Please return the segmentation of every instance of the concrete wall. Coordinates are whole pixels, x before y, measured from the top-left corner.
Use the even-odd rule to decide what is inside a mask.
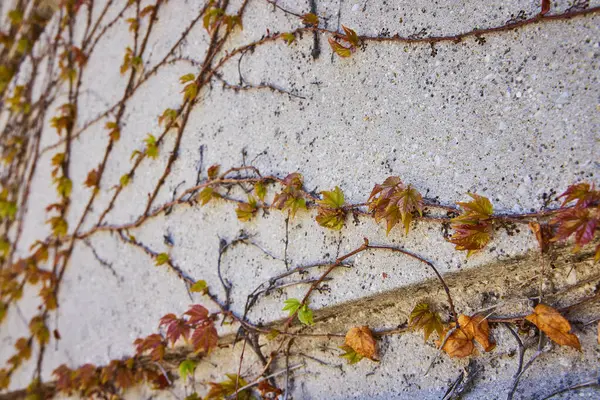
[[[444,205],[465,200],[469,190],[487,196],[500,212],[531,212],[545,206],[545,197],[581,180],[598,181],[600,145],[600,16],[594,14],[563,21],[550,21],[486,36],[483,45],[471,38],[458,43],[422,44],[368,42],[348,60],[332,55],[325,34],[319,34],[320,57],[312,59],[313,34],[306,34],[289,47],[280,41],[261,46],[223,68],[223,79],[238,85],[240,70],[246,83],[273,85],[303,98],[266,90],[232,91],[215,80],[191,114],[175,164],[154,204],[161,204],[195,184],[202,145],[202,168],[218,163],[225,169],[248,163],[279,178],[297,170],[305,176],[305,188],[318,192],[339,185],[349,202],[365,202],[373,185],[394,174]],[[407,237],[398,227],[386,236],[384,226],[367,217],[349,218],[342,232],[328,231],[314,223],[315,212],[301,212],[287,223],[285,213],[272,212],[247,223],[237,221],[233,205],[216,201],[204,207],[181,205],[129,232],[156,252],[165,252],[193,279],[204,279],[220,298],[224,296],[217,272],[220,243],[246,234],[254,245],[240,245],[227,252],[222,261],[223,276],[232,283],[232,311],[242,314],[247,296],[255,287],[289,268],[335,258],[359,246],[365,236],[373,243],[402,246],[429,259],[446,276],[459,310],[466,315],[502,302],[498,315],[519,314],[531,308],[526,298],[536,296],[538,267],[537,243],[525,226],[513,232],[499,229],[487,249],[468,259],[445,240],[439,223],[418,222]],[[213,307],[198,293],[190,297],[183,282],[169,269],[155,266],[143,251],[124,244],[115,234],[101,232],[77,243],[59,296],[60,308],[49,324],[59,330],[63,339],[51,342],[44,360],[44,377],[62,362],[74,367],[87,362],[102,364],[133,352],[132,340],[156,332],[159,318],[168,312],[181,313],[193,302]],[[291,395],[294,399],[441,398],[450,384],[467,365],[476,377],[467,399],[505,398],[517,367],[516,342],[503,326],[492,329],[498,348],[471,361],[442,358],[427,376],[423,374],[438,352],[431,341],[424,345],[419,332],[386,337],[380,343],[381,361],[348,365],[338,356],[342,338],[300,341],[289,363],[306,365],[292,374]],[[334,271],[325,291],[317,292],[310,300],[318,321],[312,331],[344,333],[349,327],[367,324],[374,329],[402,327],[415,303],[429,301],[440,306],[447,321],[444,292],[422,263],[397,255],[367,251],[351,260],[352,268]],[[522,11],[529,17],[539,13],[539,1],[525,0],[498,1],[335,1],[316,3],[324,27],[335,30],[343,24],[363,35],[410,34],[447,35],[502,25]],[[113,187],[130,167],[129,157],[148,133],[160,134],[157,117],[166,107],[176,108],[181,103],[179,76],[199,70],[192,62],[175,62],[163,67],[128,100],[120,139],[111,154],[98,198],[82,230],[91,229],[110,200]],[[89,59],[82,88],[77,126],[82,127],[120,99],[127,81],[118,71],[125,48],[133,40],[122,20],[108,30]],[[578,326],[583,352],[556,346],[546,349],[523,378],[516,398],[540,398],[561,386],[595,376],[600,357],[595,328]],[[40,166],[34,177],[19,253],[26,256],[30,244],[49,235],[45,207],[55,200],[49,165],[59,139],[47,122],[43,133]],[[598,270],[587,257],[574,258],[564,249],[558,251],[545,287],[549,303],[562,305],[591,293],[598,281]],[[68,215],[69,225],[74,227],[91,192],[81,184],[101,160],[107,139],[103,121],[87,128],[72,144],[73,201]],[[142,212],[147,198],[165,166],[176,135],[167,135],[158,160],[145,160],[105,222],[116,224],[131,222]],[[146,71],[159,62],[201,8],[201,2],[170,0],[161,9],[144,58]],[[243,22],[243,31],[235,31],[226,47],[230,50],[260,38],[267,31],[286,31],[302,26],[301,21],[260,0],[250,0]],[[37,291],[31,287],[0,328],[1,356],[10,356],[13,340],[23,335],[38,304]],[[242,344],[217,350],[197,368],[197,391],[205,393],[207,381],[221,381],[225,373],[237,372]],[[266,324],[284,319],[283,300],[302,297],[308,286],[296,285],[266,295],[253,307],[248,319]],[[200,61],[209,41],[205,30],[198,23],[178,49],[177,55]],[[191,389],[178,382],[174,392],[156,393],[145,387],[131,397],[180,398]],[[247,349],[241,374],[253,376],[261,369],[257,358]],[[309,11],[309,3],[286,0],[277,4],[301,14]],[[28,385],[33,365],[13,378],[13,390]],[[591,320],[599,313],[596,305],[577,315],[577,321]],[[563,0],[552,2],[552,13],[564,12],[571,4]],[[233,336],[237,327],[222,326],[219,333]],[[49,106],[52,110],[64,102],[64,92]],[[229,196],[244,199],[244,192],[234,188]],[[285,358],[277,360],[277,370],[285,367]],[[171,237],[174,246],[166,245],[164,235]],[[121,8],[111,7],[107,20]],[[318,277],[322,269],[301,278]],[[591,399],[599,392],[583,391]],[[98,13],[103,1],[95,1]]]

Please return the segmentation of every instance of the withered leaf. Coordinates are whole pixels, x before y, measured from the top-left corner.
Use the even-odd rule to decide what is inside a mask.
[[[267,395],[269,394],[273,394],[275,396],[272,398],[278,398],[276,397],[284,393],[283,392],[282,390],[269,384],[268,380],[265,379],[260,382],[259,381],[258,387],[257,387],[263,399],[268,399]]]
[[[530,229],[534,234],[539,245],[541,253],[546,253],[550,247],[550,239],[552,238],[553,234],[551,226],[545,223],[541,224],[537,222],[532,221],[528,223]]]
[[[220,165],[216,164],[211,166],[210,166],[207,171],[208,178],[211,180],[213,180],[217,178],[219,173],[220,167]]]
[[[497,345],[489,340],[490,328],[487,319],[480,315],[475,315],[471,317],[461,314],[458,318],[459,325],[462,329],[471,339],[475,339],[484,349],[487,352],[493,350]]]
[[[465,331],[459,327],[449,336],[447,340],[442,349],[451,357],[459,358],[463,358],[468,356],[472,354],[474,347],[473,341]],[[448,331],[444,331],[440,338],[444,339]],[[436,342],[436,344],[441,345],[441,340]]]
[[[368,326],[352,327],[347,333],[345,337],[345,345],[350,347],[359,354],[364,357],[377,361],[378,359],[376,343],[371,331]]]
[[[580,350],[581,346],[578,337],[570,332],[571,330],[571,325],[557,310],[547,305],[540,303],[534,309],[534,313],[527,316],[526,319],[535,325],[551,339],[551,340],[560,345],[573,347]]]
[[[90,171],[89,171],[85,182],[85,186],[89,188],[97,187],[99,182],[99,173],[98,169],[94,169]]]

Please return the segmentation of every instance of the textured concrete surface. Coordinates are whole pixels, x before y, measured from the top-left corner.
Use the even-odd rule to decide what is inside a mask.
[[[308,34],[289,47],[278,41],[246,54],[238,66],[246,83],[270,83],[304,98],[267,91],[233,92],[215,82],[191,115],[174,168],[154,204],[162,204],[196,182],[200,146],[204,146],[203,168],[216,163],[225,168],[251,163],[266,174],[303,173],[307,189],[321,191],[339,185],[350,202],[365,202],[373,185],[394,174],[445,205],[464,200],[469,190],[489,197],[498,211],[525,212],[541,209],[547,196],[579,180],[596,181],[600,170],[600,15],[535,25],[486,37],[484,45],[470,39],[457,44],[417,45],[369,43],[349,59],[333,58],[325,35],[319,35],[321,56],[312,60],[313,38]],[[442,273],[451,273],[457,305],[467,314],[501,301],[514,301],[533,294],[520,291],[535,275],[535,240],[527,231],[497,232],[489,248],[468,260],[443,238],[439,224],[416,223],[407,238],[398,228],[386,236],[384,227],[367,218],[349,219],[342,233],[327,231],[314,223],[314,213],[301,213],[289,223],[287,252],[285,215],[274,212],[247,223],[237,221],[233,205],[215,202],[205,206],[181,206],[130,232],[154,250],[167,253],[191,277],[204,280],[222,297],[216,266],[221,238],[230,241],[245,232],[257,246],[239,246],[227,253],[222,263],[224,277],[232,282],[233,311],[242,311],[247,295],[261,283],[291,266],[332,259],[359,246],[365,236],[373,243],[401,245],[431,260]],[[63,339],[51,345],[44,361],[46,375],[59,364],[101,363],[131,353],[133,339],[153,333],[162,314],[185,311],[191,300],[182,282],[164,268],[156,267],[143,252],[125,245],[115,236],[102,232],[77,245],[62,288],[58,316],[52,320]],[[324,363],[305,358],[306,366],[294,379],[292,395],[295,399],[440,398],[467,362],[443,359],[426,378],[423,373],[437,352],[431,342],[424,346],[419,333],[384,338],[381,362],[346,366],[338,357],[341,340],[310,342],[302,351]],[[312,308],[324,310],[314,330],[343,332],[345,327],[364,324],[383,329],[403,325],[413,305],[425,297],[442,304],[444,295],[423,265],[397,255],[366,252],[353,259],[353,268],[336,271],[326,290],[312,297]],[[317,10],[330,30],[344,24],[365,35],[409,34],[446,35],[502,24],[522,11],[529,16],[539,12],[538,1],[372,1],[317,1]],[[157,117],[166,107],[177,107],[181,100],[179,76],[198,70],[190,62],[177,62],[163,68],[134,94],[126,110],[121,138],[111,154],[99,196],[83,230],[90,228],[107,205],[120,176],[129,170],[131,151],[142,148],[146,133],[159,133]],[[124,21],[109,30],[88,62],[77,123],[80,128],[121,98],[126,81],[118,72],[125,48],[132,40]],[[557,348],[543,355],[524,379],[518,398],[537,398],[564,384],[596,373],[600,355],[593,330],[581,329],[583,353]],[[48,125],[42,137],[44,152],[34,182],[20,252],[26,254],[30,244],[49,235],[45,207],[55,200],[49,166],[58,137]],[[469,399],[503,398],[516,368],[514,339],[502,328],[493,330],[500,347],[475,361],[483,369]],[[91,192],[82,185],[88,172],[99,164],[108,137],[102,123],[91,126],[72,143],[74,189],[68,224],[74,226]],[[106,221],[114,224],[130,222],[140,214],[165,165],[175,134],[167,135],[158,160],[145,160]],[[162,8],[144,60],[146,71],[161,60],[202,5],[198,2],[170,1]],[[283,31],[301,27],[300,20],[275,10],[264,1],[251,0],[244,21],[244,29],[233,34],[229,50],[262,37],[266,30]],[[9,345],[27,329],[25,320],[36,311],[36,292],[30,290],[0,329],[2,359],[10,354]],[[237,369],[240,347],[219,350],[197,372],[198,389]],[[282,305],[286,298],[303,296],[307,286],[292,286],[262,299],[251,311],[251,321],[267,323],[283,318]],[[593,289],[598,270],[588,260],[556,269],[557,281],[566,281],[583,295]],[[200,61],[209,39],[199,24],[180,47],[179,55]],[[224,78],[235,85],[239,81],[237,61],[224,68]],[[301,13],[309,11],[308,3],[285,0],[278,4]],[[24,368],[12,385],[16,389],[27,384],[32,371]],[[553,2],[553,13],[571,5],[563,0]],[[249,372],[257,361],[247,354],[244,366]],[[230,196],[244,199],[243,192],[233,190]],[[170,235],[175,246],[165,244],[164,235]],[[131,397],[150,395],[144,388]],[[175,396],[181,399],[184,389],[179,385]],[[593,391],[577,393],[594,399]],[[209,304],[196,294],[193,301]],[[371,297],[376,305],[359,301]],[[65,101],[58,97],[53,108]],[[482,299],[486,292],[494,301]]]

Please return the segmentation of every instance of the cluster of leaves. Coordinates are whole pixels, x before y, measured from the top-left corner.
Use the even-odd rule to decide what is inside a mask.
[[[422,196],[415,188],[410,185],[404,185],[398,176],[387,177],[383,184],[376,184],[371,193],[367,203],[370,210],[374,213],[374,217],[377,222],[385,220],[387,224],[387,234],[400,220],[403,224],[407,235],[415,212],[421,215],[424,207]]]
[[[473,200],[468,202],[459,202],[457,203],[463,210],[461,214],[451,220],[451,228],[455,231],[449,241],[455,245],[457,250],[468,250],[467,257],[482,249],[488,244],[491,239],[493,231],[493,207],[490,201],[486,197],[469,193]]]
[[[67,46],[61,54],[60,54],[58,63],[60,72],[60,79],[64,81],[69,81],[74,82],[77,76],[77,67],[81,68],[85,65],[87,61],[87,57],[78,46]]]
[[[497,345],[490,339],[490,326],[487,318],[482,315],[477,314],[470,316],[462,314],[458,316],[458,324],[452,322],[444,326],[438,313],[432,311],[428,303],[421,303],[416,305],[411,313],[408,326],[414,330],[423,330],[425,342],[429,339],[432,332],[437,332],[439,338],[436,342],[437,346],[442,348],[450,357],[462,358],[474,354],[475,348],[474,342],[479,343],[486,352],[492,351]],[[557,344],[581,349],[577,336],[572,333],[570,324],[556,309],[544,304],[538,304],[530,315],[524,318],[530,322]]]
[[[297,315],[298,319],[302,324],[310,326],[314,324],[313,317],[313,312],[309,307],[307,302],[303,304],[301,301],[295,298],[291,298],[284,301],[284,306],[283,311],[288,311],[291,318]]]
[[[206,308],[200,305],[192,305],[189,310],[184,313],[184,317],[179,318],[174,314],[168,314],[161,318],[159,326],[165,328],[167,340],[173,345],[181,338],[185,341],[190,341],[196,352],[209,352],[218,345],[218,335],[214,324],[214,320]]]
[[[241,19],[239,15],[227,15],[222,8],[215,7],[217,1],[211,0],[208,7],[203,16],[203,27],[210,33],[214,32],[219,24],[225,24],[227,32],[231,32],[238,25],[242,30],[243,28]]]
[[[87,398],[121,398],[117,395],[137,384],[146,383],[155,389],[164,389],[170,386],[170,380],[161,371],[150,365],[141,362],[135,357],[122,360],[113,360],[107,365],[103,367],[98,367],[92,364],[85,364],[74,370],[63,364],[54,370],[53,374],[56,378],[56,391],[68,395],[76,395]]]
[[[284,178],[283,183],[284,187],[282,191],[276,194],[273,201],[273,206],[283,211],[288,210],[292,218],[295,217],[297,211],[301,209],[306,210],[306,202],[303,189],[303,178],[301,174],[297,173],[291,173]]]
[[[6,103],[9,109],[14,113],[20,113],[29,114],[31,108],[31,104],[27,100],[25,90],[25,86],[21,85],[17,85],[14,89],[12,95],[6,99]]]
[[[132,68],[137,72],[141,72],[143,69],[143,61],[141,57],[134,54],[133,50],[129,47],[126,47],[125,53],[123,57],[123,61],[120,67],[120,73],[123,75]]]
[[[220,195],[212,186],[208,185],[197,195],[197,201],[203,206],[209,203],[213,199],[220,198]],[[209,181],[213,181],[218,178],[219,170],[219,165],[213,165],[209,167],[207,172]]]
[[[336,35],[335,38],[331,37],[328,40],[331,47],[334,52],[339,56],[343,58],[350,57],[357,49],[360,45],[360,39],[354,30],[342,25],[344,31],[344,35]],[[337,40],[342,40],[348,43],[347,45],[343,45]]]
[[[580,183],[569,187],[559,198],[564,198],[562,208],[550,222],[555,226],[556,234],[550,241],[563,241],[574,237],[574,252],[578,251],[585,245],[592,241],[594,237],[598,237],[598,229],[600,226],[600,191],[595,190],[594,186],[587,183]],[[600,261],[600,244],[598,244],[595,253],[595,262]],[[572,205],[568,208],[563,208],[570,205]]]

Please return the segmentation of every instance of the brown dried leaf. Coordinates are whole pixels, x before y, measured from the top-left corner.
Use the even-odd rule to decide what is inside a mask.
[[[576,335],[570,333],[571,329],[570,323],[555,309],[547,305],[539,303],[534,309],[534,313],[527,316],[526,319],[535,325],[551,339],[551,340],[560,345],[573,347],[580,350],[581,346],[579,340]]]
[[[549,249],[550,245],[550,240],[553,236],[552,227],[546,223],[542,224],[535,222],[529,222],[529,227],[534,234],[539,245],[542,253],[546,253]]]
[[[480,315],[475,315],[471,317],[464,315],[459,315],[458,320],[459,324],[462,329],[470,338],[474,339],[483,347],[486,352],[493,350],[497,345],[489,340],[490,328],[487,319]]]
[[[458,327],[449,337],[442,349],[451,357],[462,358],[466,357],[472,354],[474,349],[473,341],[465,331]],[[444,331],[440,337],[445,337],[448,331]],[[436,341],[436,344],[440,345],[442,341]]]
[[[345,339],[345,344],[350,347],[360,355],[376,361],[378,360],[376,344],[375,340],[368,326],[363,326],[359,327],[352,327],[347,333]]]

